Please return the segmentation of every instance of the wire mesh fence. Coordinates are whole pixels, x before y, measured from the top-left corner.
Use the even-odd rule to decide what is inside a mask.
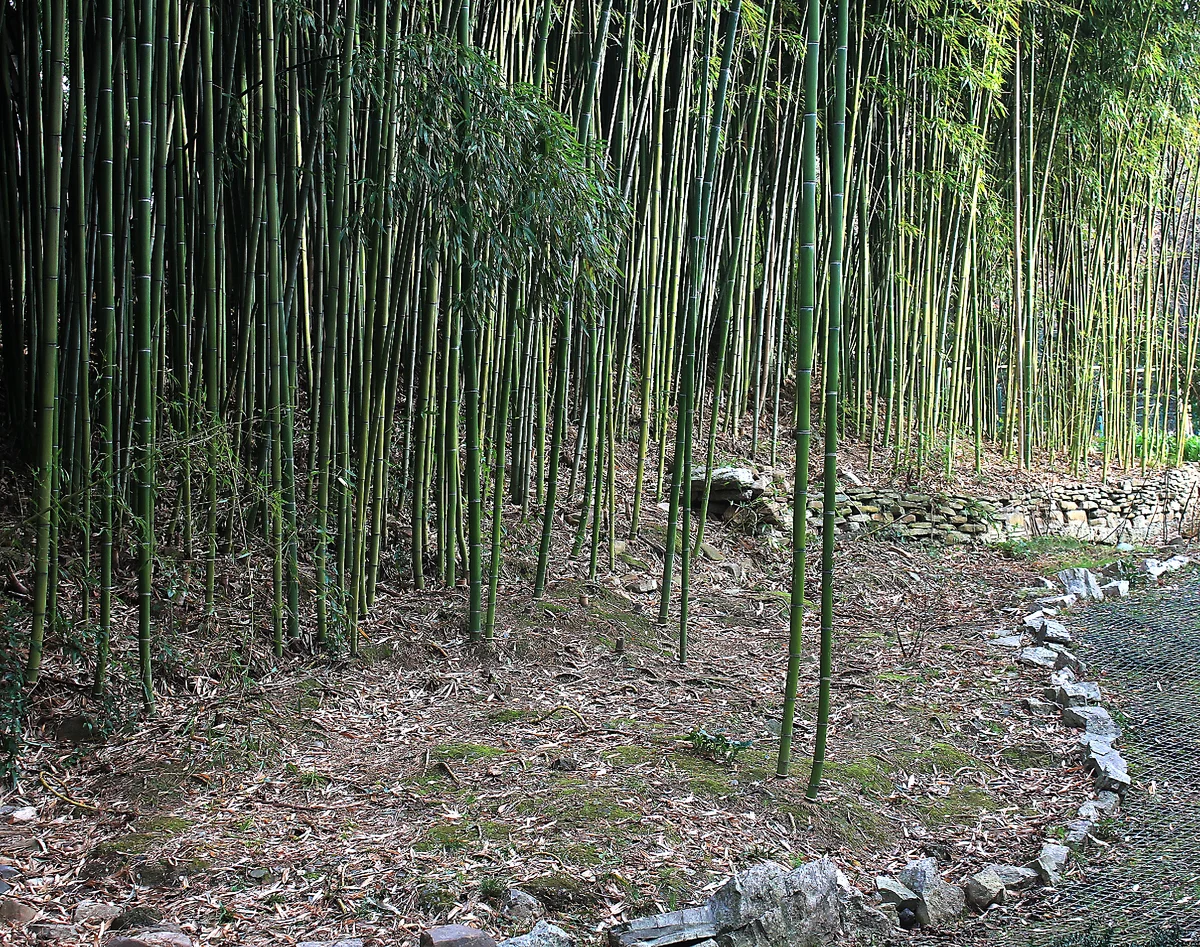
[[[1060,890],[1037,904],[1038,919],[1029,927],[1004,939],[1006,943],[1053,947],[1135,947],[1154,944],[1200,945],[1200,579],[1191,579],[1177,586],[1151,590],[1123,600],[1095,604],[1079,616],[1077,630],[1092,674],[1115,699],[1110,709],[1124,730],[1122,750],[1135,781],[1118,816],[1095,827],[1096,842],[1083,855],[1082,880],[1064,881]]]

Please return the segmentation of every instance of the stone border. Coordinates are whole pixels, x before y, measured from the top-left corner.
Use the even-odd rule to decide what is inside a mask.
[[[884,905],[894,911],[901,928],[937,927],[960,918],[968,904],[982,914],[993,905],[1005,903],[1009,894],[1039,884],[1055,886],[1072,853],[1082,852],[1093,839],[1092,831],[1099,820],[1116,814],[1131,783],[1126,761],[1115,747],[1122,731],[1104,705],[1100,684],[1086,680],[1087,666],[1068,646],[1073,645],[1072,635],[1058,617],[1062,611],[1100,600],[1128,597],[1131,583],[1123,563],[1116,562],[1097,573],[1081,567],[1058,572],[1058,582],[1043,578],[1044,587],[1033,590],[1041,607],[1025,616],[1015,631],[1004,629],[993,632],[990,644],[1010,652],[1019,666],[1049,670],[1049,682],[1039,697],[1026,698],[1021,702],[1030,713],[1058,713],[1064,726],[1081,731],[1076,752],[1092,776],[1096,799],[1086,799],[1078,808],[1077,817],[1061,827],[1062,841],[1047,835],[1036,858],[1024,866],[990,864],[966,879],[960,887],[941,879],[933,857],[912,861],[895,877],[878,877],[877,892]],[[1167,560],[1145,559],[1137,570],[1155,583],[1164,574],[1181,570],[1192,561],[1178,554]]]

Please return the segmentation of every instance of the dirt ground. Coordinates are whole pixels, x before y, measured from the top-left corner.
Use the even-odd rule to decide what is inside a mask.
[[[0,852],[22,872],[9,895],[41,910],[41,921],[66,921],[83,898],[113,902],[128,912],[117,927],[162,916],[204,943],[267,944],[357,936],[371,943],[407,943],[432,922],[468,922],[505,936],[522,931],[499,911],[506,889],[517,885],[545,902],[549,918],[588,938],[620,919],[694,903],[735,868],[768,858],[790,864],[831,853],[863,890],[913,856],[936,854],[954,879],[989,861],[1022,862],[1035,854],[1047,825],[1063,823],[1089,791],[1079,766],[1066,760],[1074,735],[1020,707],[1041,685],[988,642],[985,630],[1016,625],[1022,594],[1040,573],[1107,554],[1071,543],[1035,542],[999,549],[844,542],[838,550],[835,676],[829,758],[819,803],[803,801],[814,729],[817,628],[807,626],[791,779],[774,776],[786,651],[790,556],[785,542],[710,524],[711,555],[695,560],[690,659],[675,660],[675,628],[655,625],[661,558],[652,527],[591,584],[564,557],[542,603],[530,602],[535,525],[512,525],[495,647],[475,649],[461,640],[465,591],[394,592],[384,580],[360,660],[293,655],[273,663],[252,620],[232,605],[219,616],[222,634],[184,608],[164,641],[163,683],[156,715],[102,726],[84,691],[85,666],[55,663],[35,695],[20,780],[0,805],[37,807],[36,821],[0,826]],[[992,926],[1020,923],[1040,895],[1031,893],[947,936],[982,940]],[[710,758],[723,740],[748,743],[729,763]],[[80,927],[80,940],[98,944],[103,929]],[[0,927],[0,942],[26,936]]]

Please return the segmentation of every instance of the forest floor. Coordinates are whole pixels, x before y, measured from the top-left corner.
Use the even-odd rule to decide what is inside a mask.
[[[529,601],[537,535],[534,523],[510,527],[495,645],[484,651],[462,642],[465,589],[400,592],[383,582],[360,660],[295,655],[271,662],[254,623],[232,610],[221,617],[223,635],[187,611],[163,639],[165,681],[155,714],[92,733],[97,709],[83,696],[84,664],[52,663],[34,701],[18,789],[0,796],[0,805],[37,807],[37,820],[0,827],[0,850],[22,873],[9,894],[41,910],[41,920],[67,922],[81,899],[115,902],[135,921],[161,915],[204,943],[290,943],[351,935],[389,944],[437,921],[470,922],[503,936],[523,932],[498,907],[510,885],[539,897],[553,920],[583,935],[630,917],[693,903],[736,868],[770,857],[787,864],[830,853],[863,890],[913,856],[936,854],[954,879],[990,861],[1021,863],[1036,854],[1047,826],[1064,822],[1088,793],[1089,782],[1067,752],[1075,738],[1053,719],[1023,712],[1020,699],[1040,695],[1039,677],[1017,669],[984,632],[1019,622],[1021,600],[1040,573],[1111,559],[1115,551],[1046,539],[991,549],[842,541],[838,551],[835,673],[829,759],[819,803],[804,802],[815,717],[817,627],[806,627],[792,779],[773,775],[786,657],[790,554],[786,543],[709,524],[712,555],[694,560],[690,660],[676,661],[674,627],[656,626],[659,514],[653,511],[642,541],[629,543],[597,582],[581,581],[565,553],[541,603]],[[1031,892],[952,933],[959,942],[984,940],[990,929],[1036,916],[1040,894]],[[699,731],[749,743],[731,763],[713,760]],[[80,938],[97,943],[95,926],[80,928]]]

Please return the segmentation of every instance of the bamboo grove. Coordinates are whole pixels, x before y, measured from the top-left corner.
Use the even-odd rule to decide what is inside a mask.
[[[222,562],[243,555],[269,562],[271,594],[264,630],[276,655],[291,644],[356,651],[384,574],[413,588],[467,588],[466,635],[491,638],[510,526],[536,525],[535,598],[544,594],[563,541],[587,578],[613,566],[617,541],[644,534],[651,508],[667,508],[659,621],[677,623],[679,658],[687,657],[690,563],[706,532],[707,506],[689,503],[692,479],[728,456],[796,465],[794,588],[805,587],[809,479],[822,481],[826,526],[835,514],[838,431],[867,445],[871,461],[903,472],[976,468],[991,448],[1026,466],[1049,460],[1107,469],[1184,460],[1196,382],[1197,28],[1194,14],[1157,1],[913,0],[685,0],[5,0],[0,6],[5,104],[0,106],[2,403],[14,454],[30,472],[27,681],[37,680],[44,646],[66,620],[93,630],[94,691],[105,691],[117,610],[136,609],[137,674],[147,709],[154,703],[156,583],[169,560],[195,564],[208,613],[222,596]],[[828,707],[834,530],[825,528],[822,555],[822,706]],[[787,768],[803,618],[803,596],[795,594],[781,771]],[[808,462],[814,431],[826,446],[820,475]],[[70,617],[59,598],[70,583],[84,589]]]

